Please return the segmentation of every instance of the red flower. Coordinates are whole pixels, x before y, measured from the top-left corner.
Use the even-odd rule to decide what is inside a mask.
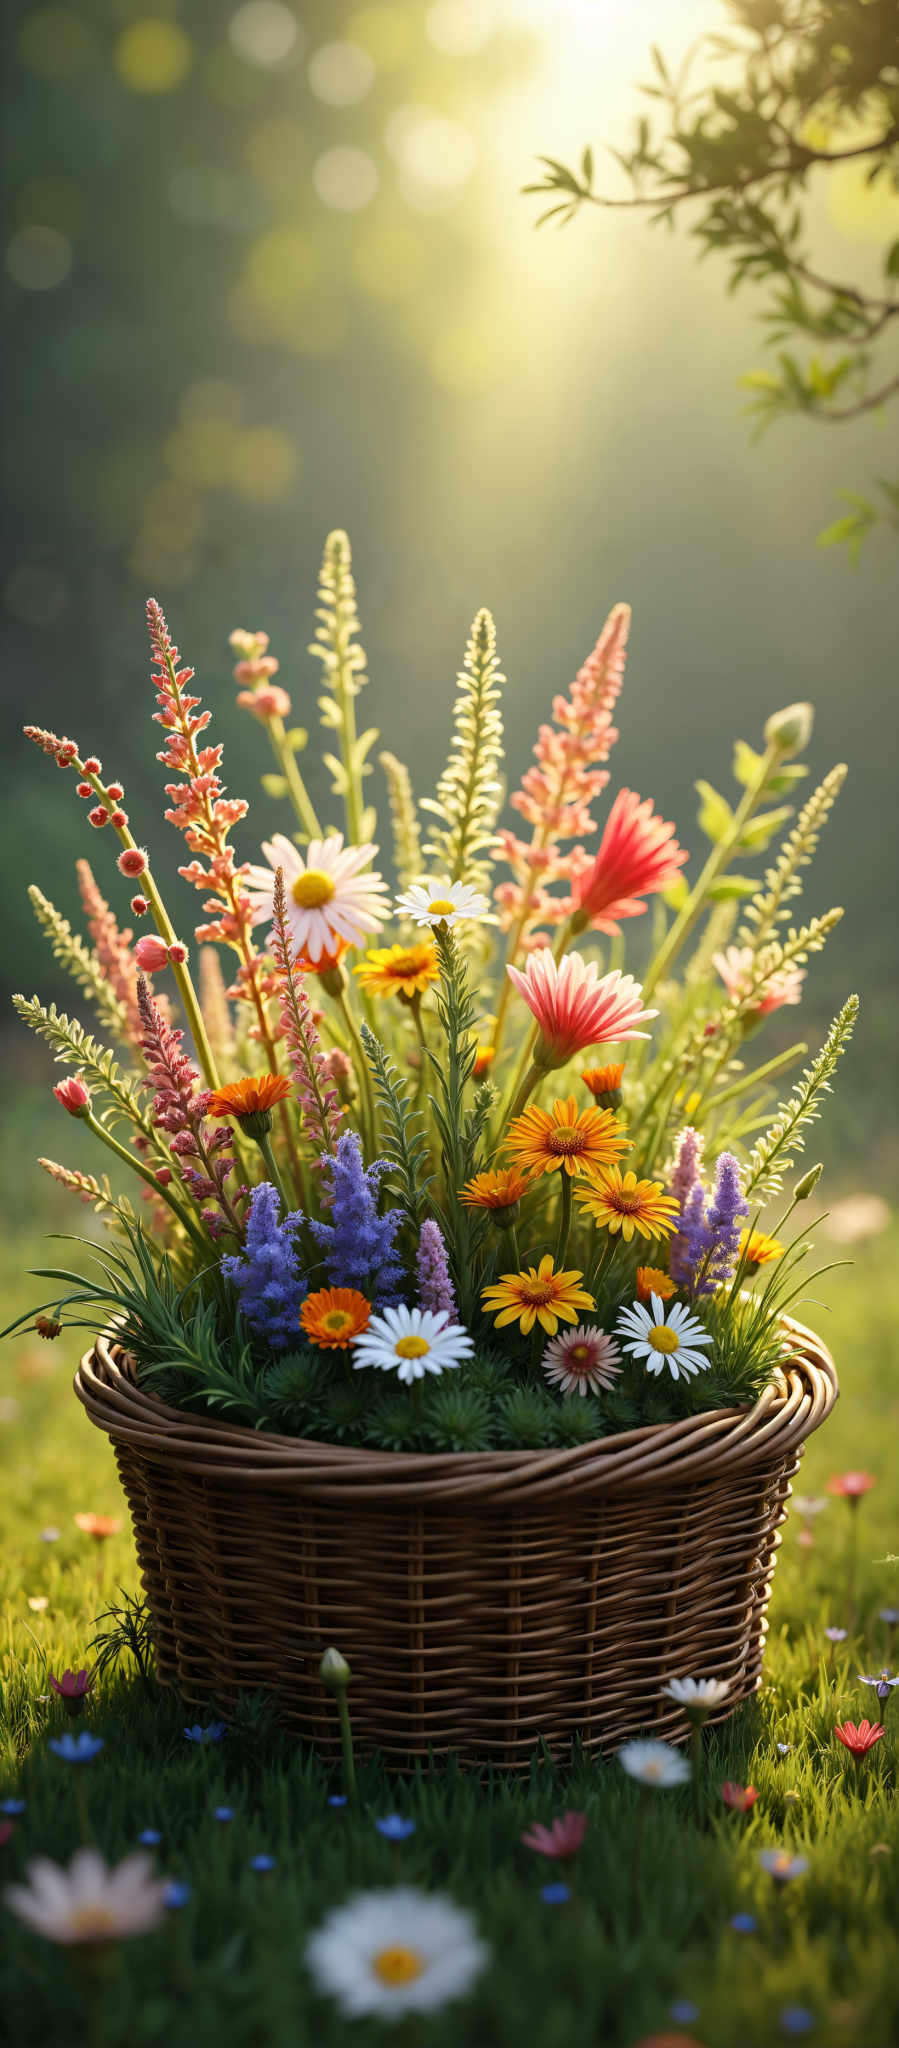
[[[93,1676],[83,1667],[76,1673],[67,1668],[60,1680],[49,1673],[49,1683],[58,1696],[62,1699],[66,1712],[73,1717],[81,1713],[86,1697],[93,1685]]]
[[[540,1854],[555,1860],[564,1860],[573,1856],[582,1844],[587,1826],[587,1816],[579,1812],[567,1812],[564,1816],[555,1818],[549,1828],[535,1823],[530,1831],[521,1835],[523,1845]]]
[[[721,1795],[726,1805],[733,1810],[744,1812],[749,1810],[757,1800],[758,1795],[757,1788],[750,1786],[744,1787],[734,1781],[723,1781],[721,1788]]]
[[[856,1500],[873,1488],[877,1482],[876,1477],[865,1471],[849,1471],[842,1474],[832,1475],[827,1482],[827,1489],[829,1493],[852,1500]]]
[[[849,1721],[840,1726],[835,1726],[834,1735],[855,1759],[864,1756],[885,1734],[884,1724],[870,1724],[866,1718],[857,1725]]]
[[[72,1076],[52,1089],[54,1096],[71,1116],[84,1119],[90,1114],[91,1093],[79,1076]]]
[[[138,940],[134,950],[137,966],[145,973],[151,973],[161,970],[167,965],[169,958],[169,949],[158,937],[147,935]]]
[[[677,845],[674,826],[654,814],[650,798],[642,802],[634,792],[623,788],[615,799],[595,859],[574,878],[573,901],[575,928],[592,927],[615,935],[620,919],[645,913],[646,903],[640,898],[667,888],[675,879],[689,855]]]
[[[79,1529],[92,1536],[98,1541],[119,1533],[122,1527],[121,1518],[101,1515],[88,1511],[75,1514],[74,1520]]]

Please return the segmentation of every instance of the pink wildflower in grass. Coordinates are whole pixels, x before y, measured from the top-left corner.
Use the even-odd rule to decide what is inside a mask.
[[[301,1122],[315,1156],[334,1153],[344,1113],[328,1074],[311,1003],[293,950],[285,895],[283,871],[279,868],[273,879],[273,926],[270,943],[276,969],[276,988],[280,1005],[281,1026],[295,1087]]]
[[[595,962],[585,963],[579,954],[569,954],[558,966],[548,948],[531,953],[523,973],[510,964],[506,973],[536,1019],[541,1038],[534,1058],[547,1069],[562,1066],[574,1055],[590,1046],[650,1036],[639,1028],[658,1014],[655,1010],[644,1011],[641,1006],[641,986],[632,978],[615,969],[600,978]]]
[[[620,1373],[620,1349],[614,1339],[598,1328],[581,1325],[577,1329],[560,1332],[548,1345],[542,1360],[542,1369],[547,1380],[565,1395],[582,1395],[612,1389]]]
[[[201,1213],[214,1238],[229,1230],[242,1237],[243,1227],[225,1186],[235,1164],[230,1147],[230,1134],[224,1125],[214,1130],[205,1121],[208,1092],[202,1089],[196,1068],[181,1050],[182,1032],[166,1023],[142,974],[138,980],[138,1002],[142,1026],[141,1045],[155,1092],[152,1115],[155,1126],[166,1132],[183,1183],[197,1204],[211,1200],[215,1206]]]
[[[428,1217],[422,1224],[419,1239],[416,1264],[419,1304],[422,1309],[438,1314],[444,1312],[449,1322],[455,1322],[457,1315],[457,1303],[451,1280],[445,1243],[438,1224]]]
[[[139,1043],[141,1028],[136,991],[137,966],[131,949],[132,933],[130,929],[121,929],[109,905],[99,889],[89,862],[80,858],[76,865],[80,897],[86,916],[92,944],[106,979],[125,1011],[128,1041],[135,1046]]]
[[[575,877],[571,905],[575,929],[593,928],[617,936],[620,920],[643,914],[647,906],[644,898],[667,888],[677,877],[688,856],[675,840],[675,827],[654,813],[651,799],[642,800],[632,791],[622,788],[612,806],[597,853]]]
[[[783,1006],[796,1005],[801,1002],[805,970],[800,967],[790,966],[767,977],[756,991],[751,1004],[751,1012],[761,1019]],[[752,987],[758,972],[753,948],[732,946],[713,955],[712,962],[732,1002],[739,1003]]]
[[[53,1088],[53,1093],[56,1099],[71,1116],[85,1120],[90,1114],[91,1097],[90,1092],[80,1076],[71,1076]]]
[[[565,900],[549,894],[550,884],[570,877],[570,856],[563,853],[561,843],[596,830],[589,806],[609,780],[604,765],[618,736],[611,715],[621,689],[631,609],[622,603],[613,608],[591,654],[578,672],[568,697],[556,695],[552,709],[554,726],[543,724],[533,751],[538,765],[527,770],[510,803],[533,828],[530,844],[507,830],[498,834],[502,853],[516,879],[495,889],[504,925],[514,928],[513,955],[537,919],[556,925],[566,913]]]
[[[71,1716],[77,1716],[82,1712],[87,1695],[92,1689],[94,1681],[92,1675],[85,1667],[76,1672],[66,1668],[60,1680],[52,1674],[48,1674],[50,1686],[61,1700],[66,1711]]]
[[[549,1827],[537,1823],[520,1836],[523,1845],[536,1853],[555,1860],[567,1860],[577,1853],[583,1842],[588,1824],[586,1814],[572,1811],[553,1819]]]
[[[858,1725],[848,1720],[842,1725],[835,1725],[833,1732],[835,1737],[856,1760],[866,1755],[884,1736],[885,1728],[883,1724],[872,1724],[864,1718]]]

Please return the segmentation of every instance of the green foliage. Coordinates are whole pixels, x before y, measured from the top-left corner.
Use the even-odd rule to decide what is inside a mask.
[[[30,999],[15,994],[12,1004],[23,1022],[50,1046],[56,1060],[61,1064],[77,1066],[89,1086],[103,1095],[107,1104],[104,1119],[109,1126],[126,1118],[155,1143],[155,1134],[146,1116],[144,1084],[134,1081],[121,1070],[112,1051],[98,1043],[77,1020],[58,1011],[55,1004],[43,1005],[36,996]]]
[[[321,1354],[306,1351],[282,1357],[267,1366],[257,1382],[260,1425],[277,1432],[300,1435],[319,1434],[328,1388],[329,1370]]]
[[[477,1016],[466,965],[450,930],[437,926],[435,936],[442,978],[435,1002],[445,1044],[439,1056],[430,1052],[437,1093],[429,1097],[439,1137],[444,1178],[443,1202],[440,1219],[451,1262],[462,1322],[469,1320],[473,1299],[472,1254],[485,1229],[483,1218],[475,1218],[459,1198],[462,1188],[478,1169],[480,1139],[484,1126],[484,1108],[490,1106],[482,1090],[471,1114],[465,1109],[465,1091],[472,1079],[477,1050]]]
[[[381,1147],[381,1156],[388,1161],[389,1172],[386,1178],[393,1183],[408,1221],[417,1233],[423,1218],[425,1198],[434,1176],[427,1171],[429,1149],[422,1116],[410,1105],[409,1095],[384,1047],[367,1025],[361,1023],[360,1033],[371,1071],[385,1135]]]
[[[125,1009],[110,984],[96,955],[36,885],[31,884],[27,892],[38,923],[49,941],[53,955],[91,999],[105,1028],[120,1040],[127,1038],[127,1019]]]
[[[820,1115],[822,1096],[830,1092],[835,1069],[851,1038],[859,1008],[858,996],[852,994],[833,1022],[823,1045],[812,1065],[804,1070],[789,1099],[752,1151],[744,1184],[745,1193],[760,1203],[779,1193],[783,1183],[783,1174],[793,1166],[796,1151],[803,1149],[807,1129]]]
[[[88,1645],[92,1655],[94,1679],[104,1679],[116,1671],[123,1656],[131,1658],[143,1683],[149,1686],[153,1668],[153,1626],[151,1610],[147,1600],[120,1588],[119,1601],[111,1603],[96,1619],[97,1624],[108,1623],[107,1628],[101,1628]]]
[[[809,179],[811,169],[838,171],[841,163],[866,163],[868,185],[896,183],[899,158],[895,0],[763,0],[730,0],[733,31],[702,36],[673,76],[659,49],[652,49],[654,78],[642,91],[663,115],[660,132],[645,115],[636,120],[633,147],[612,153],[630,182],[630,197],[609,196],[595,188],[593,152],[584,150],[578,171],[544,156],[542,177],[524,190],[553,200],[539,221],[569,222],[586,206],[633,208],[669,228],[685,214],[702,253],[725,258],[730,292],[746,284],[767,291],[761,316],[777,367],[751,370],[742,380],[758,431],[789,415],[841,423],[881,408],[899,394],[899,377],[883,351],[899,312],[899,244],[884,247],[880,283],[824,274],[811,251],[814,220]],[[880,522],[899,529],[899,483],[883,482],[881,504],[845,492],[853,509],[819,535],[819,546],[846,545],[853,560],[870,530]]]
[[[357,737],[355,718],[355,700],[366,681],[366,655],[358,640],[359,622],[349,540],[345,533],[337,529],[327,537],[320,576],[316,634],[309,651],[322,662],[327,693],[318,699],[323,724],[339,736],[340,758],[328,752],[323,758],[332,776],[334,793],[343,799],[348,842],[356,845],[371,839],[376,823],[374,810],[364,804],[362,790],[364,778],[372,772],[366,758],[378,734],[373,727]]]
[[[437,786],[436,798],[422,798],[421,808],[433,814],[439,822],[424,847],[439,872],[451,880],[489,891],[491,876],[490,857],[497,843],[495,829],[503,797],[503,786],[498,773],[502,756],[503,724],[498,706],[505,678],[499,669],[494,622],[489,612],[483,609],[475,616],[458,681],[460,692],[454,710],[454,732],[449,759]]]

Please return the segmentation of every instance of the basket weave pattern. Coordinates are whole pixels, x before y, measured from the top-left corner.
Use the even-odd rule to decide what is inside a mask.
[[[682,1713],[659,1693],[669,1676],[714,1675],[732,1680],[724,1717],[759,1686],[771,1579],[791,1484],[806,1437],[826,1418],[838,1394],[834,1365],[814,1334],[790,1322],[791,1355],[782,1380],[750,1411],[722,1410],[561,1451],[426,1455],[380,1453],[267,1435],[173,1408],[136,1386],[127,1356],[103,1337],[83,1359],[74,1386],[91,1420],[111,1437],[132,1515],[140,1570],[153,1615],[158,1675],[193,1706],[213,1705],[227,1717],[241,1691],[263,1688],[276,1696],[284,1724],[330,1757],[339,1754],[336,1709],[316,1673],[322,1650],[333,1642],[351,1663],[353,1733],[360,1747],[377,1746],[394,1767],[450,1750],[467,1762],[525,1769],[538,1741],[563,1760],[576,1737],[589,1753],[611,1748],[640,1730],[678,1741],[687,1733]]]

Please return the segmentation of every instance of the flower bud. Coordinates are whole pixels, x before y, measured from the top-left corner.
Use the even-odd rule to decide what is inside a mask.
[[[817,1185],[823,1172],[823,1164],[819,1163],[809,1169],[794,1189],[794,1200],[798,1202],[809,1198]]]
[[[118,781],[108,784],[107,795],[109,799],[116,803],[120,802],[124,795],[124,788]]]
[[[40,1314],[35,1320],[35,1330],[40,1337],[48,1341],[52,1341],[60,1335],[62,1328],[62,1324],[54,1318],[50,1318]]]
[[[125,828],[128,823],[128,813],[121,809],[117,809],[112,812],[111,822],[115,828],[120,830]]]
[[[763,730],[766,743],[770,746],[776,746],[785,755],[795,754],[805,749],[812,734],[814,718],[814,706],[807,702],[797,702],[772,715],[766,722]]]
[[[82,1119],[89,1118],[91,1098],[90,1093],[80,1076],[71,1076],[53,1088],[53,1094],[70,1115]]]
[[[148,901],[143,895],[137,894],[131,900],[130,906],[132,913],[136,916],[140,916],[145,915],[149,907]]]
[[[96,805],[88,814],[88,820],[94,827],[99,829],[107,823],[109,818],[108,810],[103,805]]]
[[[172,965],[183,965],[188,957],[188,947],[181,942],[175,942],[168,947],[168,958]]]
[[[350,1682],[351,1672],[348,1663],[337,1649],[332,1646],[323,1653],[319,1668],[319,1675],[323,1683],[331,1690],[337,1692],[344,1691]]]
[[[148,857],[146,851],[137,847],[123,849],[118,857],[117,864],[119,871],[127,877],[136,879],[145,872],[148,866]]]
[[[89,782],[83,781],[76,784],[76,794],[80,797],[84,799],[90,798],[94,793],[92,785]]]
[[[142,972],[153,973],[162,969],[168,964],[169,950],[160,938],[148,935],[138,940],[135,949],[135,959]]]
[[[99,776],[101,769],[101,763],[98,757],[92,756],[87,756],[84,762],[84,768],[86,773]]]

